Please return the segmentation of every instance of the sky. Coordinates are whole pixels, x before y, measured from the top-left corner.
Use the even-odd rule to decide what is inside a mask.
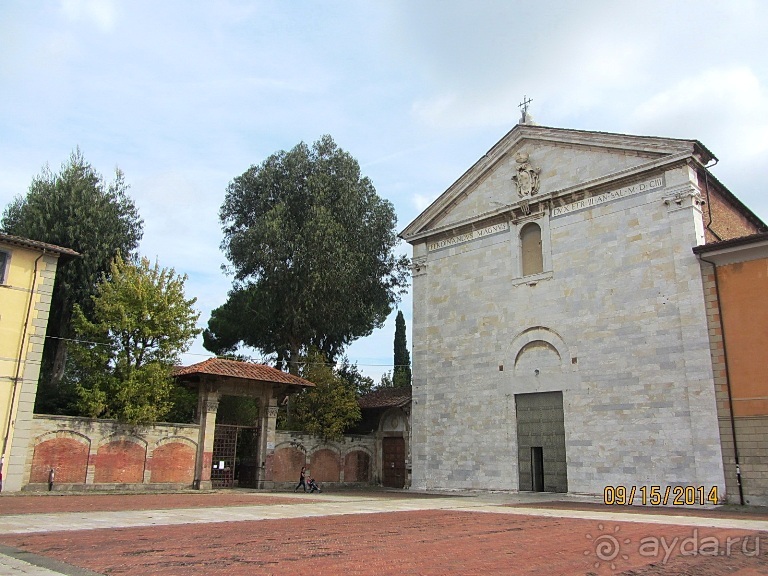
[[[356,158],[380,195],[394,204],[400,231],[518,122],[524,95],[532,99],[529,111],[537,123],[546,126],[700,140],[720,160],[711,172],[763,220],[768,219],[768,2],[741,0],[631,0],[528,1],[500,0],[199,1],[193,0],[3,0],[0,4],[0,210],[21,194],[47,163],[56,172],[78,146],[90,164],[110,182],[117,166],[122,170],[145,225],[139,253],[188,276],[186,294],[197,298],[201,329],[207,325],[211,310],[223,304],[233,279],[223,273],[222,233],[218,213],[229,182],[273,153],[330,134],[339,146]],[[347,356],[376,381],[392,366],[395,311],[384,327],[350,345]],[[188,365],[210,357],[199,337],[181,360]],[[411,297],[401,301],[410,346]],[[403,243],[397,250],[410,256],[410,247]]]

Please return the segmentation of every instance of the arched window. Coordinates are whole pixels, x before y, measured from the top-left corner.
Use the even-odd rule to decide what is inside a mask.
[[[542,251],[541,228],[536,223],[527,223],[520,232],[521,248],[522,274],[525,276],[542,273],[543,271],[543,256]]]

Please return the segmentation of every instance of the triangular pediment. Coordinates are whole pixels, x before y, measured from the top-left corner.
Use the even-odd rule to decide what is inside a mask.
[[[515,127],[480,159],[411,223],[399,235],[407,241],[411,241],[435,231],[461,226],[483,217],[491,217],[517,204],[558,197],[582,189],[598,186],[655,170],[661,166],[693,156],[705,164],[714,156],[697,141],[571,130],[545,127],[521,123]],[[536,182],[536,189],[531,195],[529,174]]]

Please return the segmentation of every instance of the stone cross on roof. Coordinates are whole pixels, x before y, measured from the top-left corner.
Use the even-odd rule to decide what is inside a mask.
[[[528,113],[528,106],[533,100],[524,95],[523,101],[518,105],[521,109],[521,118],[519,123],[524,124],[529,123],[533,123],[533,119]]]
[[[526,96],[524,96],[523,101],[519,105],[522,109],[523,114],[527,113],[528,108],[528,104],[532,103],[532,99],[531,99]]]

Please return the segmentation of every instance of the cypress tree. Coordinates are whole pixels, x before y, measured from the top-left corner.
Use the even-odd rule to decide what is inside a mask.
[[[394,341],[394,360],[393,383],[393,387],[407,387],[411,385],[411,377],[410,354],[407,346],[406,329],[404,317],[402,311],[398,311],[396,319],[396,325]]]

